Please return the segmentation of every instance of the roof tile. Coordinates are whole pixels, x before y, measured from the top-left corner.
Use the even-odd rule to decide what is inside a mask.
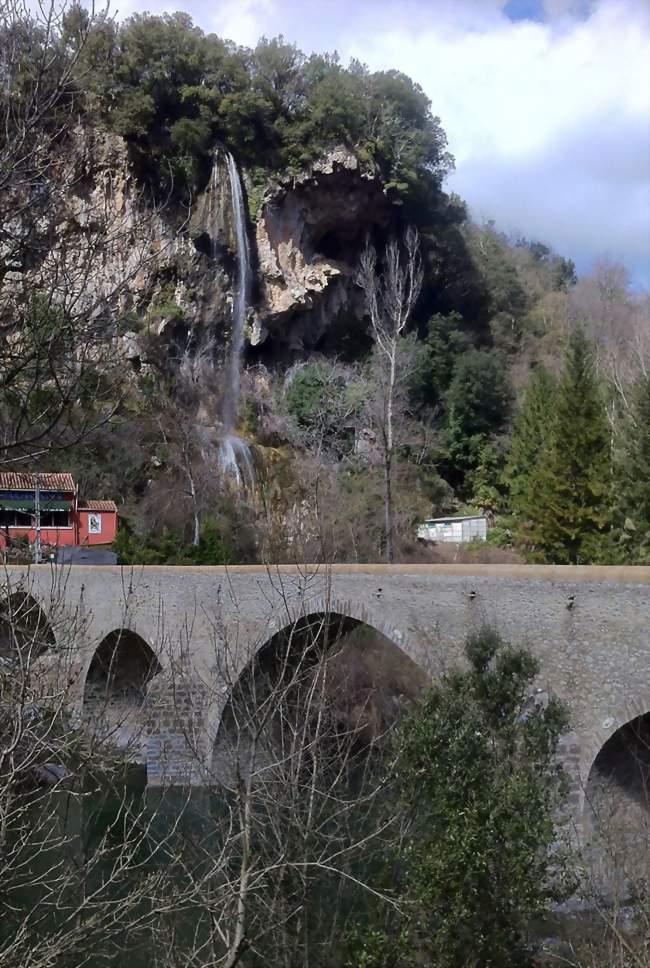
[[[115,502],[111,500],[89,500],[81,503],[78,509],[80,511],[113,512],[117,512],[117,506]]]
[[[74,492],[76,488],[73,476],[68,473],[45,473],[11,472],[1,472],[0,477],[0,489],[15,490],[34,490],[38,479],[39,486],[45,490],[54,490],[68,492]]]

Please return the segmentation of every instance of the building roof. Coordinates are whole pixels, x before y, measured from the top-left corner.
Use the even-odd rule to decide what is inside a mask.
[[[0,474],[0,489],[7,490],[34,490],[38,481],[41,489],[68,492],[74,492],[76,488],[73,476],[68,473],[45,473],[5,472]]]
[[[88,500],[80,504],[78,510],[81,511],[109,512],[117,512],[117,506],[115,502],[111,500]]]
[[[455,516],[427,519],[425,520],[424,524],[446,523],[459,521],[476,520],[487,520],[484,515],[470,515],[464,516],[453,517]]]

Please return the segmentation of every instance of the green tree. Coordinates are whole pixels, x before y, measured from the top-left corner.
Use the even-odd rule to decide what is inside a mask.
[[[336,458],[352,450],[354,443],[354,426],[361,410],[367,390],[356,373],[341,365],[319,361],[299,367],[292,375],[284,394],[284,404],[302,441],[311,450],[319,453],[328,452]]]
[[[530,506],[529,492],[531,479],[540,455],[549,439],[553,423],[553,415],[557,382],[544,366],[540,366],[535,371],[524,397],[522,407],[516,418],[504,475],[509,492],[512,509],[517,515]]]
[[[493,515],[503,510],[506,505],[502,468],[504,458],[502,438],[486,442],[480,452],[477,466],[470,476],[471,492],[471,503],[485,514]]]
[[[488,434],[502,427],[508,415],[511,395],[506,367],[500,355],[491,351],[479,350],[469,350],[458,362],[446,398],[446,404],[449,411],[454,413],[466,434]]]
[[[508,353],[516,350],[521,336],[521,322],[529,306],[529,298],[513,258],[513,252],[505,236],[496,230],[493,223],[489,222],[485,227],[480,229],[475,227],[469,231],[469,248],[486,285],[488,296],[487,312],[490,318],[490,329],[494,345]]]
[[[522,503],[522,510],[526,519],[521,534],[532,551],[553,562],[562,563],[590,562],[599,556],[599,544],[603,542],[610,515],[609,502],[611,479],[610,447],[603,396],[595,371],[592,349],[583,331],[579,329],[572,334],[567,350],[564,371],[557,393],[553,426],[546,445],[541,452],[528,486],[526,499]]]
[[[453,377],[455,367],[458,361],[470,347],[468,338],[461,328],[463,321],[459,313],[453,312],[447,315],[436,314],[429,320],[425,339],[420,345],[421,347],[411,379],[410,395],[415,406],[435,406],[441,403]]]
[[[142,538],[137,535],[126,521],[122,520],[112,547],[118,556],[119,563],[126,565],[140,564],[145,565],[202,565],[231,564],[236,562],[237,555],[227,536],[217,522],[208,517],[202,528],[198,545],[184,544],[180,535],[170,533]]]
[[[396,780],[406,829],[395,855],[402,918],[379,930],[376,923],[356,946],[354,963],[373,968],[414,968],[423,964],[444,968],[526,968],[534,963],[530,936],[533,921],[559,893],[561,885],[552,876],[558,841],[556,818],[566,791],[566,782],[556,759],[558,741],[569,725],[564,707],[552,698],[537,699],[534,686],[539,664],[527,651],[506,645],[495,631],[485,627],[469,637],[465,648],[469,669],[450,672],[426,694],[401,726]]]
[[[304,99],[303,67],[305,62],[305,57],[295,44],[287,43],[281,35],[271,39],[264,37],[260,39],[253,53],[252,64],[254,87],[262,93],[273,105],[277,114],[291,116],[299,109]]]
[[[388,186],[400,192],[407,191],[427,172],[439,183],[453,167],[453,159],[446,150],[447,140],[438,118],[432,115],[430,102],[422,88],[401,72],[392,70],[369,75],[366,93],[368,105],[367,121],[362,136],[364,143],[382,170]]]
[[[615,491],[617,496],[615,506],[615,522],[620,548],[626,561],[641,564],[650,564],[650,372],[645,372],[637,381],[632,392],[631,407],[623,426],[622,441],[615,463]]]
[[[453,484],[462,486],[467,476],[478,466],[483,449],[490,436],[502,429],[509,413],[511,393],[506,365],[500,354],[493,351],[470,350],[460,358],[455,368],[453,377],[445,398],[447,417],[445,432],[446,455],[442,465],[445,477]]]
[[[262,38],[252,52],[213,35],[205,35],[185,13],[156,15],[135,14],[118,27],[106,17],[96,18],[81,64],[91,80],[79,85],[88,113],[125,137],[141,178],[156,189],[190,197],[204,181],[214,143],[223,143],[249,168],[259,168],[269,173],[299,170],[334,145],[344,143],[378,167],[388,188],[399,194],[414,193],[424,185],[438,187],[452,165],[444,133],[423,91],[412,80],[396,71],[373,73],[355,63],[343,69],[336,54],[306,56],[282,37]],[[73,46],[89,22],[82,9],[75,7],[66,24],[65,41]]]

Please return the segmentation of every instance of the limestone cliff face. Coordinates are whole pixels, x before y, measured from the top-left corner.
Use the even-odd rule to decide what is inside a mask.
[[[14,241],[10,260],[0,251],[0,318],[10,318],[16,307],[24,307],[35,293],[51,294],[55,302],[82,318],[123,319],[120,328],[108,328],[105,334],[127,358],[138,358],[142,341],[128,328],[131,317],[135,331],[144,330],[179,348],[192,330],[198,339],[217,322],[229,319],[230,278],[224,266],[196,248],[188,228],[189,214],[168,205],[154,206],[139,186],[132,171],[125,142],[119,137],[78,127],[50,164],[47,181],[41,189],[45,199],[38,217],[17,217],[11,234]]]
[[[376,173],[363,170],[356,156],[345,148],[336,148],[304,174],[267,191],[263,199],[256,227],[256,238],[260,277],[259,319],[272,338],[283,341],[292,349],[299,350],[315,346],[333,320],[345,313],[357,318],[361,313],[354,278],[359,255],[365,236],[371,228],[388,220],[389,206]]]
[[[228,173],[223,159],[217,161],[208,185],[189,212],[168,206],[153,207],[142,192],[131,169],[126,144],[116,136],[79,128],[53,163],[43,217],[31,222],[28,233],[17,216],[11,258],[0,251],[0,317],[39,291],[54,293],[56,300],[90,316],[113,316],[134,317],[134,331],[105,333],[119,342],[127,358],[140,355],[136,321],[171,349],[211,342],[218,350],[227,346],[236,268],[236,249]],[[363,316],[353,275],[367,231],[388,221],[390,208],[377,173],[363,169],[353,153],[338,147],[301,175],[268,188],[262,199],[256,224],[249,227],[256,278],[249,321],[249,342],[265,344],[271,354],[306,353],[317,346],[329,326],[343,315],[357,321]]]

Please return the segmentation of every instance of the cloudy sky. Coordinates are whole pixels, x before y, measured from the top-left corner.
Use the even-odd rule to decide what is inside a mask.
[[[202,28],[251,46],[259,36],[283,34],[307,52],[337,49],[344,62],[355,56],[373,69],[397,68],[409,74],[425,89],[446,131],[457,169],[447,184],[467,199],[476,219],[494,218],[501,228],[548,242],[587,272],[594,260],[604,256],[626,263],[637,285],[650,288],[650,0],[396,0],[179,0],[175,3],[151,1],[147,7],[151,12],[184,8]],[[133,0],[121,15],[144,9]]]

